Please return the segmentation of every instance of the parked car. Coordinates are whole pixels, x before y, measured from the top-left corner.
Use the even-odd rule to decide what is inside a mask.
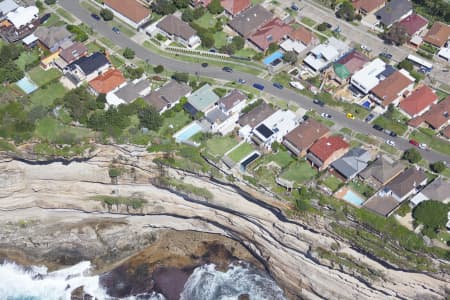
[[[98,21],[102,20],[101,19],[100,16],[94,13],[92,13],[91,16],[92,18]]]
[[[253,86],[255,88],[262,91],[263,89],[264,91],[264,85],[256,83],[254,83]]]
[[[355,116],[351,113],[347,113],[346,116],[348,119],[354,120],[355,118]]]
[[[212,49],[207,50],[212,53],[216,53],[216,49],[212,48]]]
[[[392,137],[397,137],[397,133],[396,133],[392,131],[391,131],[389,135]]]
[[[303,90],[304,88],[304,87],[300,82],[294,81],[292,81],[288,84],[294,88],[298,89],[299,90]]]
[[[279,89],[283,89],[283,85],[277,82],[276,82],[272,84],[274,85],[273,86]]]
[[[292,3],[291,8],[292,10],[297,11],[299,10],[299,7],[297,5],[293,4]]]
[[[383,131],[383,127],[377,124],[376,123],[373,127],[373,129],[377,130],[378,131]]]
[[[391,140],[386,140],[386,144],[388,144],[390,146],[394,147],[395,146],[395,142]]]
[[[247,81],[241,78],[240,78],[236,81],[241,84],[245,84],[246,82]]]
[[[314,99],[313,102],[313,103],[318,105],[322,107],[325,106],[325,103],[322,101],[318,99]]]
[[[418,147],[423,150],[426,150],[428,148],[427,145],[428,144],[422,143],[421,144],[420,143]]]
[[[231,73],[233,72],[233,69],[230,67],[229,67],[226,66],[222,68],[222,70],[226,72]]]
[[[328,119],[331,119],[333,117],[329,114],[325,113],[321,113],[321,117]]]
[[[329,23],[326,22],[324,23],[328,29],[331,29],[332,27],[333,26]]]
[[[373,114],[369,114],[365,119],[365,122],[370,122],[374,117],[374,115]]]
[[[119,34],[120,33],[120,29],[116,27],[112,27],[112,31],[117,34]]]
[[[420,144],[416,141],[412,139],[410,139],[409,142],[411,144],[418,147],[419,145]]]
[[[360,46],[361,49],[367,51],[367,52],[371,52],[373,50],[367,46],[363,44]]]
[[[380,56],[384,57],[388,59],[392,59],[392,54],[386,52],[382,52],[381,54],[380,52]]]
[[[42,24],[43,24],[48,21],[48,19],[51,17],[51,13],[47,13],[45,14],[41,17],[39,21],[41,25]]]
[[[208,63],[205,62],[200,65],[204,68],[208,67]]]

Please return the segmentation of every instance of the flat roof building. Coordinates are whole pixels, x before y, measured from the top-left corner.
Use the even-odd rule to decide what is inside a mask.
[[[364,93],[364,94],[368,94],[373,88],[379,84],[380,80],[378,76],[386,69],[386,63],[381,60],[381,59],[377,58],[371,62],[367,64],[360,70],[355,73],[351,78],[350,83],[360,91]]]

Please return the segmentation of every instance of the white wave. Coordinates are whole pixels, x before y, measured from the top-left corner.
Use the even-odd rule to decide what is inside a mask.
[[[180,300],[191,300],[195,299],[210,300],[236,300],[240,294],[248,294],[252,300],[261,300],[265,299],[276,300],[285,300],[283,292],[272,279],[255,268],[248,264],[241,263],[239,264],[232,264],[226,272],[217,271],[214,264],[206,265],[196,268],[186,283],[182,292]]]

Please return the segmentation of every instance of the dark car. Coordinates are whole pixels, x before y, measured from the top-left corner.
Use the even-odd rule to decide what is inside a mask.
[[[299,7],[297,5],[293,4],[292,3],[291,8],[292,10],[297,11],[299,10]]]
[[[216,49],[212,48],[212,49],[207,50],[212,53],[216,53]]]
[[[378,131],[383,131],[383,127],[377,124],[376,123],[373,127],[373,129],[377,130]]]
[[[112,31],[116,33],[117,34],[121,33],[120,32],[120,29],[116,27],[112,27]]]
[[[380,56],[383,57],[384,57],[388,59],[392,59],[392,54],[385,52],[380,53]]]
[[[374,115],[373,114],[369,114],[365,119],[365,122],[370,122],[374,117]]]
[[[392,137],[397,137],[397,133],[396,133],[392,131],[391,131],[389,135]]]
[[[229,73],[233,72],[233,69],[229,67],[226,66],[222,68],[222,70]]]
[[[205,62],[200,65],[204,68],[208,67],[208,63]]]
[[[264,91],[264,85],[256,83],[254,83],[253,86],[255,88],[262,91],[263,89]]]
[[[277,82],[276,82],[272,84],[274,85],[273,86],[279,89],[283,89],[283,85]]]
[[[92,18],[98,21],[102,20],[101,19],[100,16],[94,13],[92,13],[91,16]]]
[[[48,20],[51,16],[51,13],[46,13],[48,14],[45,14],[41,17],[39,21],[40,21],[40,24],[43,24],[48,21]]]
[[[318,105],[322,107],[325,106],[325,103],[322,101],[318,99],[314,99],[313,102],[313,103]]]
[[[324,23],[328,29],[331,29],[332,27],[333,26],[329,23],[326,22]]]

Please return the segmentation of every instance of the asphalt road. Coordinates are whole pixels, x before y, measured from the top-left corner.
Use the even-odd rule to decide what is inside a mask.
[[[219,68],[211,66],[204,68],[199,64],[188,63],[167,58],[151,52],[146,48],[134,42],[133,40],[122,34],[117,34],[112,31],[110,25],[102,21],[97,21],[93,19],[88,11],[81,7],[79,1],[69,0],[59,0],[59,4],[74,15],[84,23],[122,48],[128,47],[134,50],[137,57],[155,65],[159,64],[171,70],[193,74],[197,72],[199,76],[213,78],[230,81],[235,81],[239,78],[245,79],[248,85],[255,83],[259,83],[265,86],[264,92],[272,95],[280,99],[288,100],[293,102],[305,109],[313,109],[320,113],[324,112],[332,115],[332,121],[342,126],[369,136],[378,137],[384,140],[389,139],[387,135],[381,132],[374,130],[371,125],[359,120],[351,120],[346,118],[345,114],[327,107],[322,108],[312,102],[312,100],[289,89],[285,88],[281,90],[272,86],[272,82],[267,81],[250,74],[237,72],[229,73],[223,71]],[[424,158],[431,162],[439,161],[443,160],[450,164],[450,157],[437,152],[420,150]],[[395,138],[396,148],[403,151],[412,147],[407,140],[399,137]]]

